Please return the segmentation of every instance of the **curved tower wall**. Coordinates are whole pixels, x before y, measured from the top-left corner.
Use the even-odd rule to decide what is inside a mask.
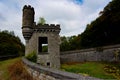
[[[33,32],[32,28],[33,28],[34,21],[34,17],[35,11],[34,13],[34,8],[29,5],[27,6],[26,4],[23,8],[23,12],[22,21],[22,32],[24,37],[26,41],[26,44],[28,42],[31,37]]]
[[[22,25],[24,27],[32,27],[32,26],[34,22],[34,17],[35,11],[34,13],[34,8],[29,5],[27,7],[26,4],[23,8],[23,12]]]

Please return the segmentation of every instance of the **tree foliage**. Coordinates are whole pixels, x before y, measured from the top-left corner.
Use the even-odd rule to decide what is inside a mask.
[[[79,46],[80,42],[80,35],[76,36],[64,37],[66,36],[61,37],[61,41],[60,50],[63,51],[76,50],[80,49],[80,44]]]
[[[1,31],[0,34],[0,56],[13,55],[25,55],[23,54],[24,52],[24,46],[22,42],[21,41],[17,35],[16,37],[13,31],[8,32],[10,31],[4,30],[6,31]]]
[[[40,24],[44,25],[46,22],[46,20],[42,17],[40,17],[39,20],[38,24]]]
[[[120,36],[119,38],[120,30],[120,23],[119,25],[120,19],[120,0],[111,0],[113,1],[109,3],[104,9],[101,14],[101,16],[100,16],[90,24],[87,25],[86,29],[81,35],[81,42],[80,42],[82,47],[85,48],[94,47],[107,45],[118,44],[120,43]]]

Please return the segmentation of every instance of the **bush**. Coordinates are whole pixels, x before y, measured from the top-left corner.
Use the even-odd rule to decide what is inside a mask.
[[[30,53],[26,56],[27,59],[33,62],[37,62],[37,56],[35,51],[34,51]]]
[[[107,65],[106,64],[104,68],[105,72],[106,72],[110,74],[114,75],[114,77],[115,77],[119,80],[120,80],[120,69],[115,66]]]
[[[33,78],[27,71],[24,67],[24,66],[21,60],[19,61],[17,61],[10,66],[8,67],[8,71],[10,75],[10,79],[8,80],[33,80]]]

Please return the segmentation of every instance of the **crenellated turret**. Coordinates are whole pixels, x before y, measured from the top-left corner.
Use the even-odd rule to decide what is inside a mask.
[[[32,27],[32,26],[34,22],[34,17],[35,11],[34,13],[34,8],[29,5],[27,6],[26,4],[23,8],[23,16],[22,23],[22,27]]]
[[[34,13],[34,8],[29,5],[27,6],[26,4],[23,8],[23,12],[22,23],[22,32],[25,39],[25,40],[29,40],[31,37],[33,32],[32,28],[34,27],[32,27],[34,23],[34,17],[35,11]]]

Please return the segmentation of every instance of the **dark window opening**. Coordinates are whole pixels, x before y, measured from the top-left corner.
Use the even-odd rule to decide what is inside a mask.
[[[50,67],[50,62],[47,62],[47,66]]]
[[[48,38],[46,37],[39,37],[39,46],[38,51],[41,52],[48,52]]]

